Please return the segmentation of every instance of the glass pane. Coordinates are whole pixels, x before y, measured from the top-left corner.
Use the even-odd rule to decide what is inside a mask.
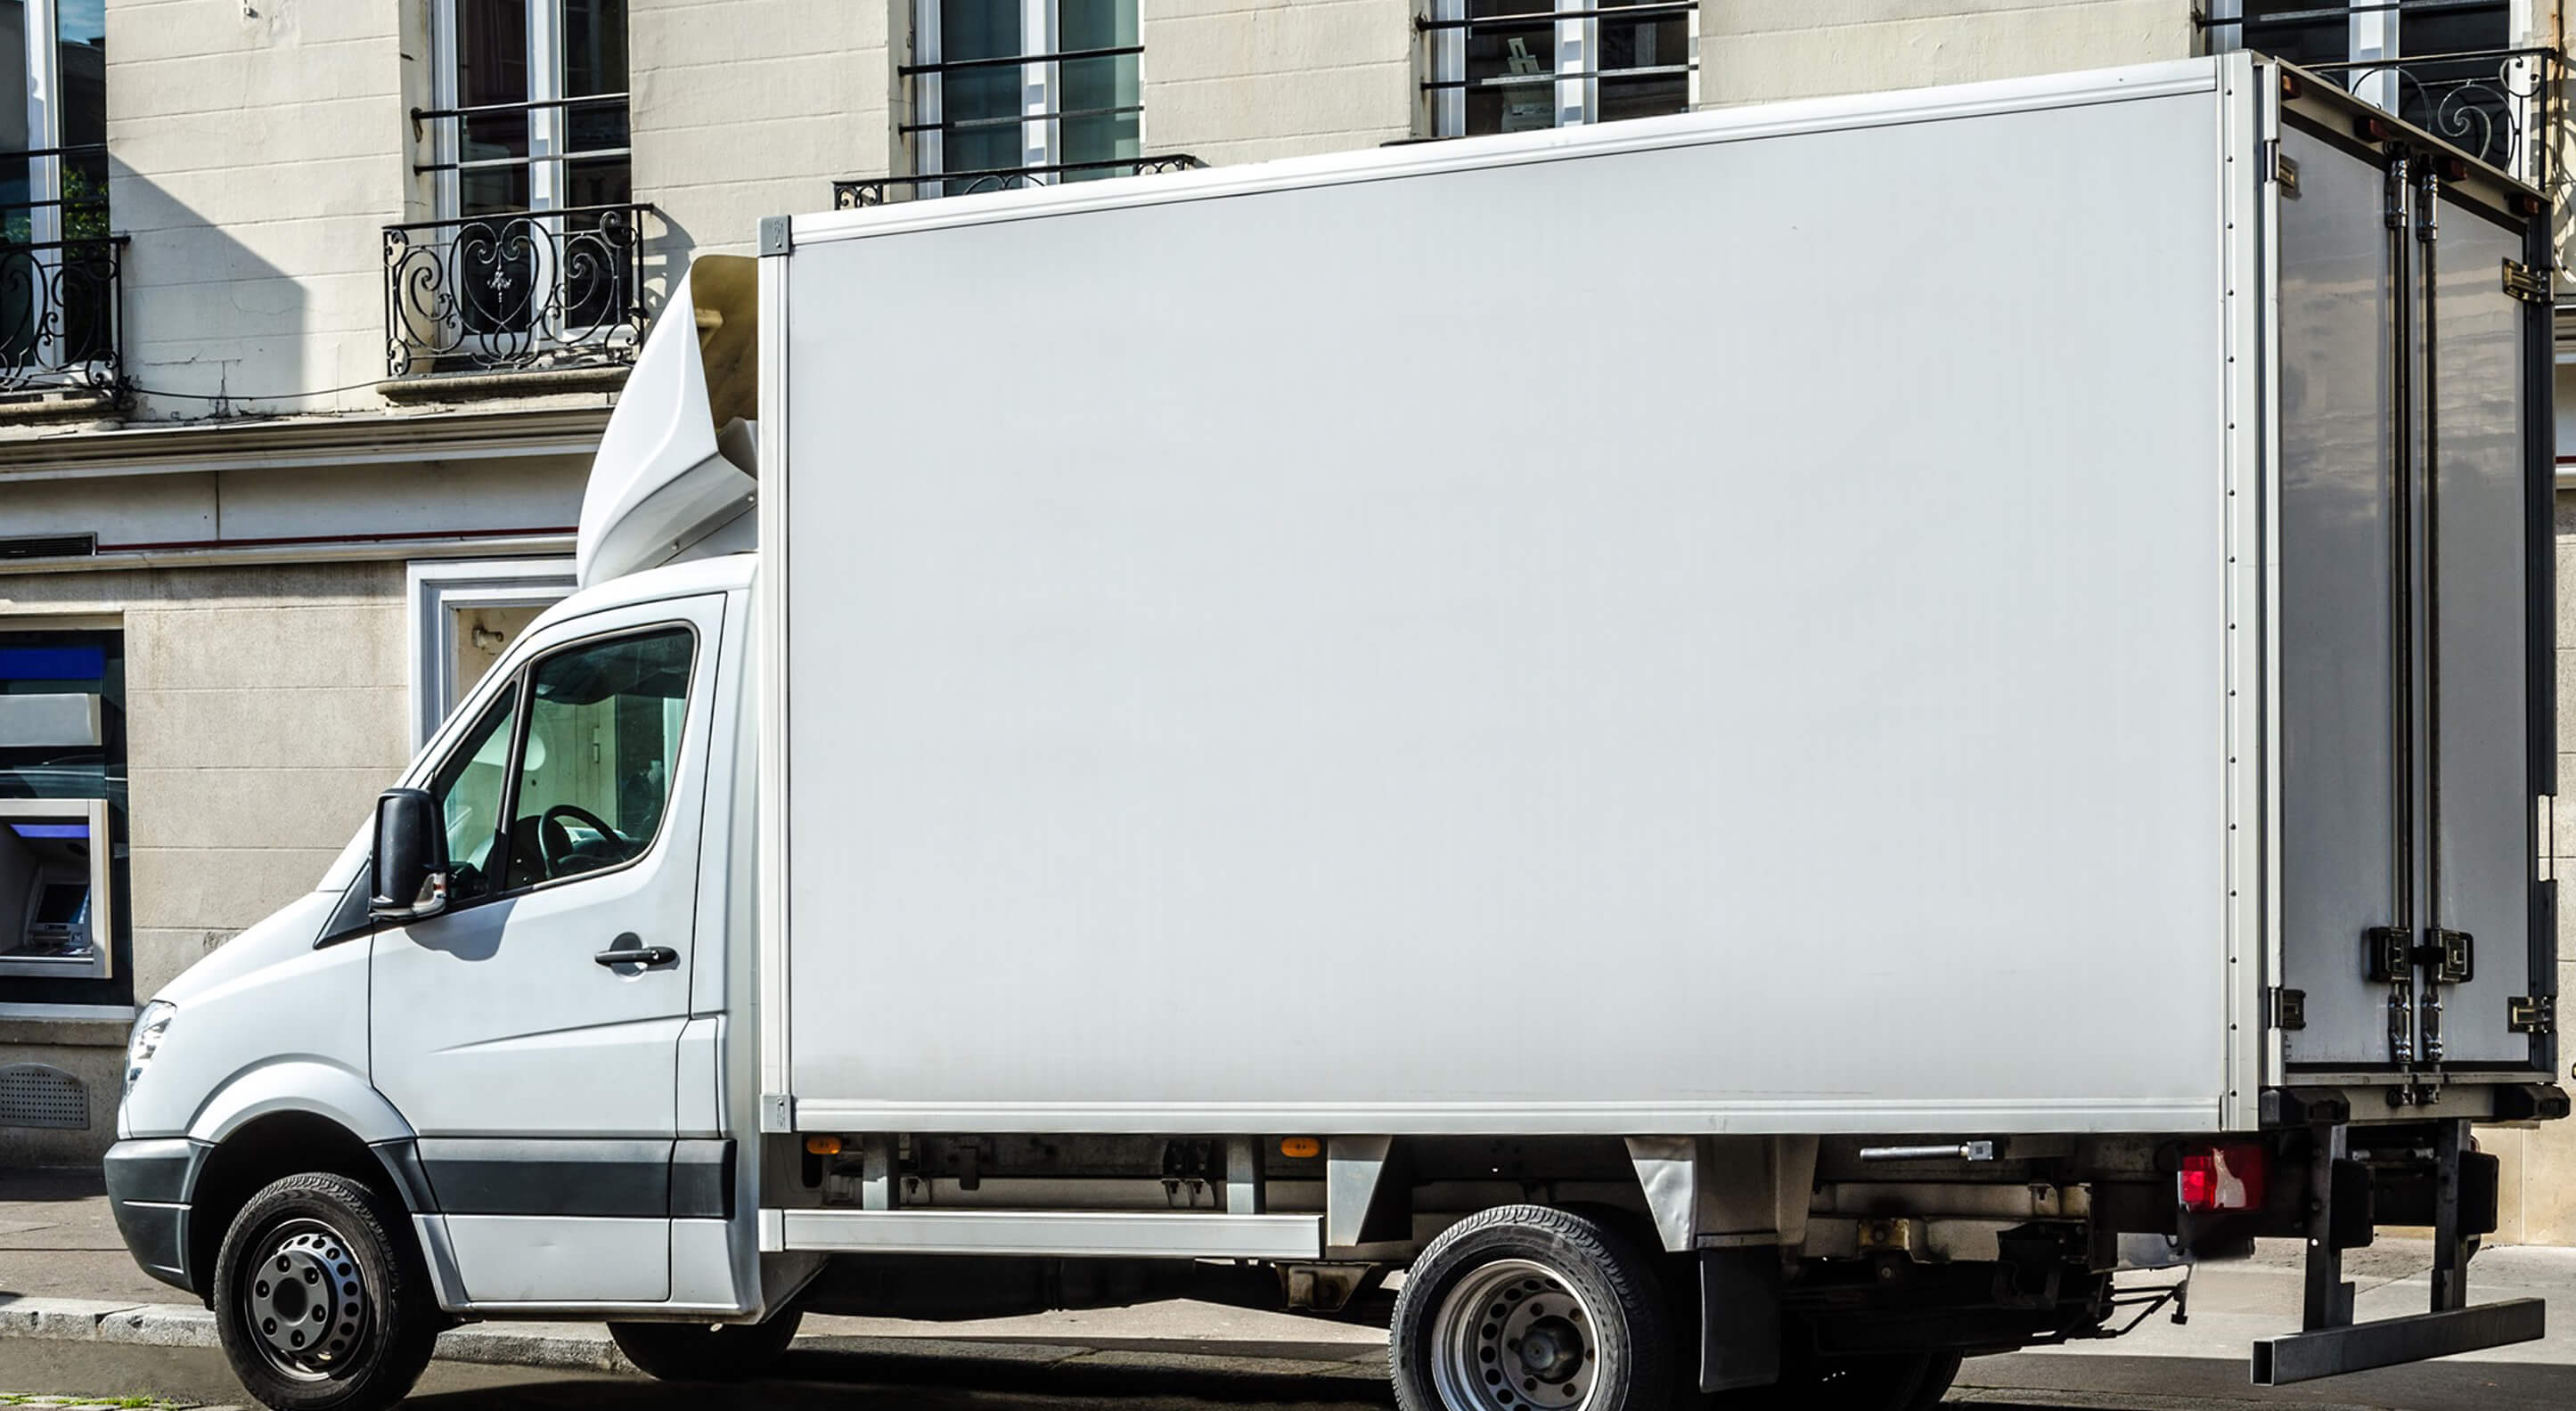
[[[566,203],[569,208],[626,204],[632,200],[631,170],[628,157],[618,156],[569,162],[565,163]],[[580,228],[596,227],[598,217],[592,215],[577,222]]]
[[[626,148],[630,143],[630,129],[626,103],[622,98],[600,102],[569,105],[566,109],[567,150],[578,152]]]
[[[694,640],[686,629],[670,629],[566,651],[535,666],[529,735],[511,834],[513,884],[532,884],[617,865],[645,852],[659,831],[677,761]]]
[[[1687,17],[1676,10],[1633,19],[1620,19],[1607,14],[1598,21],[1600,45],[1600,71],[1605,74],[1626,70],[1687,66],[1691,61]],[[1659,0],[1609,0],[1602,8],[1613,11],[1626,5],[1655,3]]]
[[[2511,43],[2509,0],[2496,0],[2492,3],[2453,9],[2432,9],[2401,14],[2399,30],[2401,54],[2411,57],[2503,49]]]
[[[940,0],[940,41],[942,62],[1022,55],[1019,0]]]
[[[1089,59],[1068,59],[1060,65],[1058,159],[1064,166],[1132,160],[1142,154],[1137,109],[1141,103],[1139,55],[1110,55]],[[1058,27],[1061,52],[1069,54],[1132,47],[1141,42],[1135,0],[1059,0]],[[1124,174],[1115,166],[1065,172],[1063,180],[1096,179]]]
[[[512,166],[460,172],[461,215],[471,216],[527,210],[529,201],[529,174],[525,166]]]
[[[1597,85],[1597,121],[1605,121],[1679,113],[1688,110],[1687,73],[1665,75],[1605,76]]]
[[[27,205],[34,198],[30,182],[30,163],[21,155],[31,148],[24,55],[26,0],[0,0],[0,241],[24,241],[30,237],[30,214]],[[24,321],[28,312],[23,295],[13,297],[9,292],[20,280],[0,278],[0,346],[5,346],[12,326]]]
[[[1138,55],[1066,61],[1061,92],[1060,161],[1067,164],[1132,160],[1142,155],[1138,108],[1141,102]],[[1119,167],[1067,172],[1065,180],[1095,179],[1125,174]]]
[[[626,0],[561,0],[565,97],[624,92],[628,87]]]
[[[939,168],[953,173],[1018,169],[1025,159],[1019,119],[1023,70],[1017,65],[1001,64],[947,70],[939,77],[944,155]],[[940,54],[947,63],[1023,54],[1018,0],[940,0]],[[951,195],[968,189],[963,185],[951,185]]]
[[[441,803],[452,870],[450,897],[455,904],[490,895],[496,890],[501,815],[518,691],[512,689],[490,705],[428,785],[428,791]]]
[[[2304,65],[2333,64],[2346,61],[2349,51],[2349,18],[2340,14],[2316,14],[2334,8],[2332,0],[2243,0],[2241,35],[2242,47]],[[2267,17],[2302,14],[2312,18],[2278,21]]]
[[[104,0],[57,0],[57,59],[62,109],[60,119],[62,145],[72,147],[105,143],[105,55]]]
[[[456,101],[461,108],[524,103],[529,97],[526,0],[455,0],[457,39]],[[460,159],[467,161],[527,155],[530,123],[524,111],[471,116],[460,121]]]
[[[1555,21],[1542,19],[1510,19],[1515,15],[1545,15],[1558,8],[1553,0],[1471,0],[1467,16],[1474,23],[1466,30],[1467,130],[1470,135],[1551,128],[1555,121]]]

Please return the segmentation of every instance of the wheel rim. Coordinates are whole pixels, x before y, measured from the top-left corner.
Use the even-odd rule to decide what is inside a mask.
[[[1528,1260],[1499,1260],[1468,1271],[1441,1302],[1431,1368],[1435,1389],[1451,1411],[1579,1411],[1592,1405],[1601,1376],[1611,1370],[1601,1358],[1597,1317],[1577,1292],[1555,1270]]]
[[[362,1269],[341,1233],[317,1220],[293,1219],[274,1227],[258,1245],[264,1252],[243,1274],[235,1294],[252,1344],[274,1372],[297,1381],[323,1381],[344,1373],[353,1363],[371,1324],[372,1304]]]

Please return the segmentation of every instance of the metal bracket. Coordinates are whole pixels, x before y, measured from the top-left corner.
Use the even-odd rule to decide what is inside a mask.
[[[2427,943],[2417,949],[2415,956],[2417,963],[2432,971],[2437,983],[2457,985],[2469,983],[2474,976],[2474,936],[2470,933],[2431,927],[2426,933]]]
[[[783,216],[762,217],[758,226],[758,254],[765,256],[790,254],[793,247],[792,231],[793,217]]]
[[[2281,186],[2281,195],[2286,199],[2295,199],[2300,195],[2299,166],[2296,160],[2283,151],[2278,138],[2266,143],[2272,157],[2271,168],[2272,178]]]
[[[2404,927],[2372,927],[2365,932],[2366,954],[2368,979],[2374,983],[2388,983],[2403,979],[2410,979],[2414,961],[2411,933]]]
[[[2553,298],[2550,279],[2547,272],[2538,270],[2507,257],[2502,260],[2502,290],[2518,300],[2546,305],[2551,303]]]
[[[766,1133],[791,1133],[795,1131],[792,1096],[787,1094],[763,1094],[760,1100],[760,1130]]]
[[[2555,1034],[2555,995],[2512,996],[2508,1001],[2508,1031],[2515,1033],[2540,1035]]]
[[[2276,986],[2267,991],[2267,1023],[2269,1027],[2285,1031],[2296,1031],[2305,1029],[2304,1005],[2305,995],[2303,990]]]

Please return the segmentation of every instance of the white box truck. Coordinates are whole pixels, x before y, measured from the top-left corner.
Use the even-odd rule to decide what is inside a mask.
[[[2538,1337],[2538,1303],[2470,1304],[2464,1274],[2498,1193],[2469,1125],[2557,1117],[2554,915],[2534,833],[2554,777],[2546,206],[2540,194],[2294,68],[2236,55],[2132,69],[1717,112],[763,222],[759,257],[700,259],[651,333],[604,439],[582,516],[578,591],[510,646],[315,891],[208,957],[141,1012],[108,1181],[137,1259],[210,1302],[245,1385],[274,1407],[384,1406],[454,1319],[598,1317],[654,1373],[748,1376],[815,1310],[963,1316],[1184,1295],[1391,1320],[1392,1378],[1406,1408],[1612,1411],[1741,1387],[1888,1411],[1936,1400],[1964,1354],[2106,1335],[2162,1294],[2123,1275],[2306,1240],[2305,1323],[2255,1348],[2254,1379],[2283,1382]],[[2357,1324],[2339,1260],[2389,1223],[2437,1231],[2432,1306],[2414,1318]]]

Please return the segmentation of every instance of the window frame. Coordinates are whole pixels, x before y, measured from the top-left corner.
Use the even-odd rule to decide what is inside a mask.
[[[496,703],[504,689],[515,697],[499,814],[502,824],[495,842],[492,875],[506,880],[511,866],[523,759],[533,714],[532,677],[543,664],[562,655],[627,639],[664,633],[675,628],[686,633],[690,642],[688,686],[675,736],[684,752],[707,668],[706,639],[695,622],[683,618],[624,625],[539,650],[512,667],[503,686],[475,696],[457,715],[476,721]],[[658,825],[652,842],[634,856],[608,866],[510,888],[505,886],[449,907],[440,915],[450,915],[560,887],[614,876],[659,857],[672,830]],[[461,733],[452,746],[416,775],[425,787],[470,743]],[[681,770],[674,762],[662,817],[666,824],[679,787]],[[442,800],[441,825],[446,825]]]
[[[569,558],[416,561],[407,567],[406,630],[410,656],[407,685],[411,711],[411,746],[415,753],[427,746],[454,709],[463,707],[470,692],[457,691],[455,617],[457,611],[490,607],[550,607],[578,590],[575,561]]]
[[[1422,16],[1426,81],[1422,84],[1424,135],[1437,139],[1467,136],[1467,92],[1478,84],[1467,77],[1467,44],[1472,26],[1487,23],[1527,23],[1538,16],[1469,17],[1471,0],[1430,0]],[[1617,8],[1662,9],[1661,0],[1648,0],[1637,7],[1604,5],[1601,0],[1556,0],[1554,28],[1554,118],[1551,129],[1600,123],[1600,71],[1595,67],[1601,19]],[[1678,68],[1687,80],[1682,112],[1697,111],[1703,99],[1699,61],[1702,15],[1699,0],[1687,0],[1684,11],[1686,60],[1681,64],[1608,71],[1619,74],[1664,72]]]
[[[1137,64],[1137,103],[1066,113],[1061,106],[1061,64],[1064,60],[1058,0],[1018,0],[1020,19],[1020,161],[1018,169],[1031,184],[1053,184],[1063,179],[1062,122],[1068,116],[1103,116],[1133,113],[1137,124],[1137,161],[1147,152],[1142,0],[1115,0],[1137,10],[1137,44],[1076,51],[1072,57],[1100,59],[1133,54]],[[946,164],[941,0],[910,0],[910,62],[898,65],[897,78],[904,86],[910,119],[898,119],[897,134],[912,176],[924,178],[982,175],[981,171],[952,172]],[[919,194],[930,196],[941,194],[928,183]],[[1007,61],[974,61],[1007,68]]]
[[[12,819],[54,819],[77,813],[93,839],[88,861],[90,955],[85,959],[0,954],[0,977],[103,981],[115,979],[114,953],[118,908],[113,886],[114,854],[108,803],[105,799],[53,798],[0,798],[0,827]],[[0,915],[0,926],[19,927],[22,917]]]
[[[2347,13],[2344,64],[2386,64],[2391,67],[2362,76],[2361,84],[2352,89],[2356,97],[2391,112],[2400,110],[2400,75],[2396,66],[2407,58],[2426,59],[2439,55],[2408,55],[2403,44],[2404,0],[2314,0],[2311,9],[2344,9]],[[2207,0],[2202,22],[2209,39],[2207,48],[2215,54],[2245,49],[2245,25],[2264,21],[2246,19],[2244,0]],[[2506,30],[2498,48],[2512,48],[2530,35],[2534,20],[2532,0],[2505,0]]]

